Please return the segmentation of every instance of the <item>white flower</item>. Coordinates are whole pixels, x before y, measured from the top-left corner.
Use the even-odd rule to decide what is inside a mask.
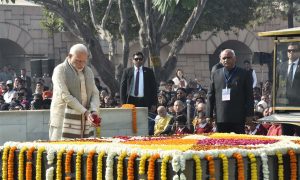
[[[54,156],[54,154],[55,150],[53,149],[49,149],[47,152],[47,164],[49,165],[53,164]]]
[[[178,172],[180,169],[180,156],[174,156],[172,160],[172,165],[173,171]]]
[[[185,169],[185,165],[186,161],[183,155],[178,156],[180,157],[180,167],[181,171],[184,171]]]
[[[173,176],[173,180],[179,180],[179,176],[177,174]]]
[[[180,175],[180,180],[186,180],[186,176],[182,173]]]
[[[114,157],[118,154],[114,152],[112,152],[108,154],[106,161],[106,166],[105,179],[108,180],[112,180],[114,179],[113,172]]]
[[[46,172],[46,180],[53,180],[54,171],[54,167],[51,167],[47,169]]]
[[[261,153],[262,166],[263,178],[265,180],[269,180],[269,173],[268,162],[268,158],[266,154],[267,153],[262,152],[264,153]]]

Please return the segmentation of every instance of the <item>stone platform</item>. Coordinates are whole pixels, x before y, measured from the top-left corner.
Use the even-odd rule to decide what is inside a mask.
[[[7,141],[23,141],[44,140],[48,140],[49,121],[50,111],[48,110],[27,110],[23,111],[0,111],[0,146]],[[137,133],[135,134],[132,131],[132,112],[130,109],[114,108],[106,108],[100,109],[100,113],[102,118],[101,129],[101,137],[108,137],[126,135],[130,136],[132,135],[148,135],[148,112],[147,108],[140,108],[136,108],[137,112]]]

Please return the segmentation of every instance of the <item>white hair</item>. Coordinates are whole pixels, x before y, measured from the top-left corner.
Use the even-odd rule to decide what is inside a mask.
[[[236,56],[235,53],[235,51],[231,49],[225,49],[220,53],[220,57],[222,53],[225,52],[231,52],[234,58]]]
[[[73,55],[77,53],[84,53],[88,54],[88,50],[86,46],[83,44],[77,44],[73,45],[70,49],[69,54],[72,54]]]

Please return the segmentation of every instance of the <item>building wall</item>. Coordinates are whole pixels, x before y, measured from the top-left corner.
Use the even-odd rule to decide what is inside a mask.
[[[254,28],[241,30],[237,29],[229,32],[220,32],[216,34],[209,32],[203,32],[200,39],[195,39],[185,44],[178,56],[177,68],[183,69],[187,79],[197,79],[204,87],[208,87],[210,72],[210,67],[217,62],[220,48],[239,48],[238,53],[242,53],[245,49],[249,53],[238,58],[239,64],[246,58],[250,58],[254,52],[264,52],[271,53],[273,49],[273,38],[262,38],[257,36],[257,32],[285,28],[287,27],[287,22],[275,19],[265,24]],[[54,36],[49,36],[46,30],[42,29],[40,22],[42,18],[42,7],[29,3],[17,5],[0,5],[0,46],[1,48],[1,39],[5,39],[11,41],[24,50],[25,56],[27,56],[20,60],[25,62],[25,67],[31,74],[31,65],[30,61],[35,58],[54,59],[56,64],[62,62],[65,58],[71,45],[81,40],[67,32],[54,34]],[[253,67],[257,73],[258,81],[264,81],[268,79],[268,69],[266,65],[255,64]],[[122,52],[120,43],[117,43],[116,55],[117,59],[115,63],[116,66],[121,63]],[[170,49],[168,46],[161,50],[161,57],[163,65]],[[132,42],[130,49],[130,57],[133,52],[138,51],[140,47],[138,42]],[[0,48],[0,61],[4,61],[5,49]],[[102,41],[104,53],[108,54],[108,44]],[[240,42],[245,47],[241,49]],[[128,66],[132,65],[130,60]],[[175,70],[171,76],[174,76]]]

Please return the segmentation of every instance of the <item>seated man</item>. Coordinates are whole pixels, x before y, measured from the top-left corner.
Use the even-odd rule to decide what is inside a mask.
[[[159,135],[167,128],[172,117],[172,116],[168,114],[166,108],[164,106],[160,106],[157,108],[157,112],[158,114],[155,118],[154,135]]]
[[[263,114],[260,112],[255,112],[254,115],[254,120],[250,122],[247,123],[249,124],[246,124],[248,132],[247,133],[247,134],[254,135],[267,135],[267,130],[263,125],[258,123],[257,120],[263,117]]]
[[[184,112],[184,105],[182,101],[178,100],[177,99],[174,103],[173,109],[175,113],[173,118],[171,119],[167,128],[160,134],[184,134],[192,132],[187,126],[187,118]]]
[[[196,115],[192,123],[194,127],[195,131],[195,133],[200,134],[204,133],[208,133],[212,132],[213,127],[212,124],[207,122],[206,119],[204,112],[206,107],[204,103],[199,103],[196,108],[197,112],[196,111]]]

